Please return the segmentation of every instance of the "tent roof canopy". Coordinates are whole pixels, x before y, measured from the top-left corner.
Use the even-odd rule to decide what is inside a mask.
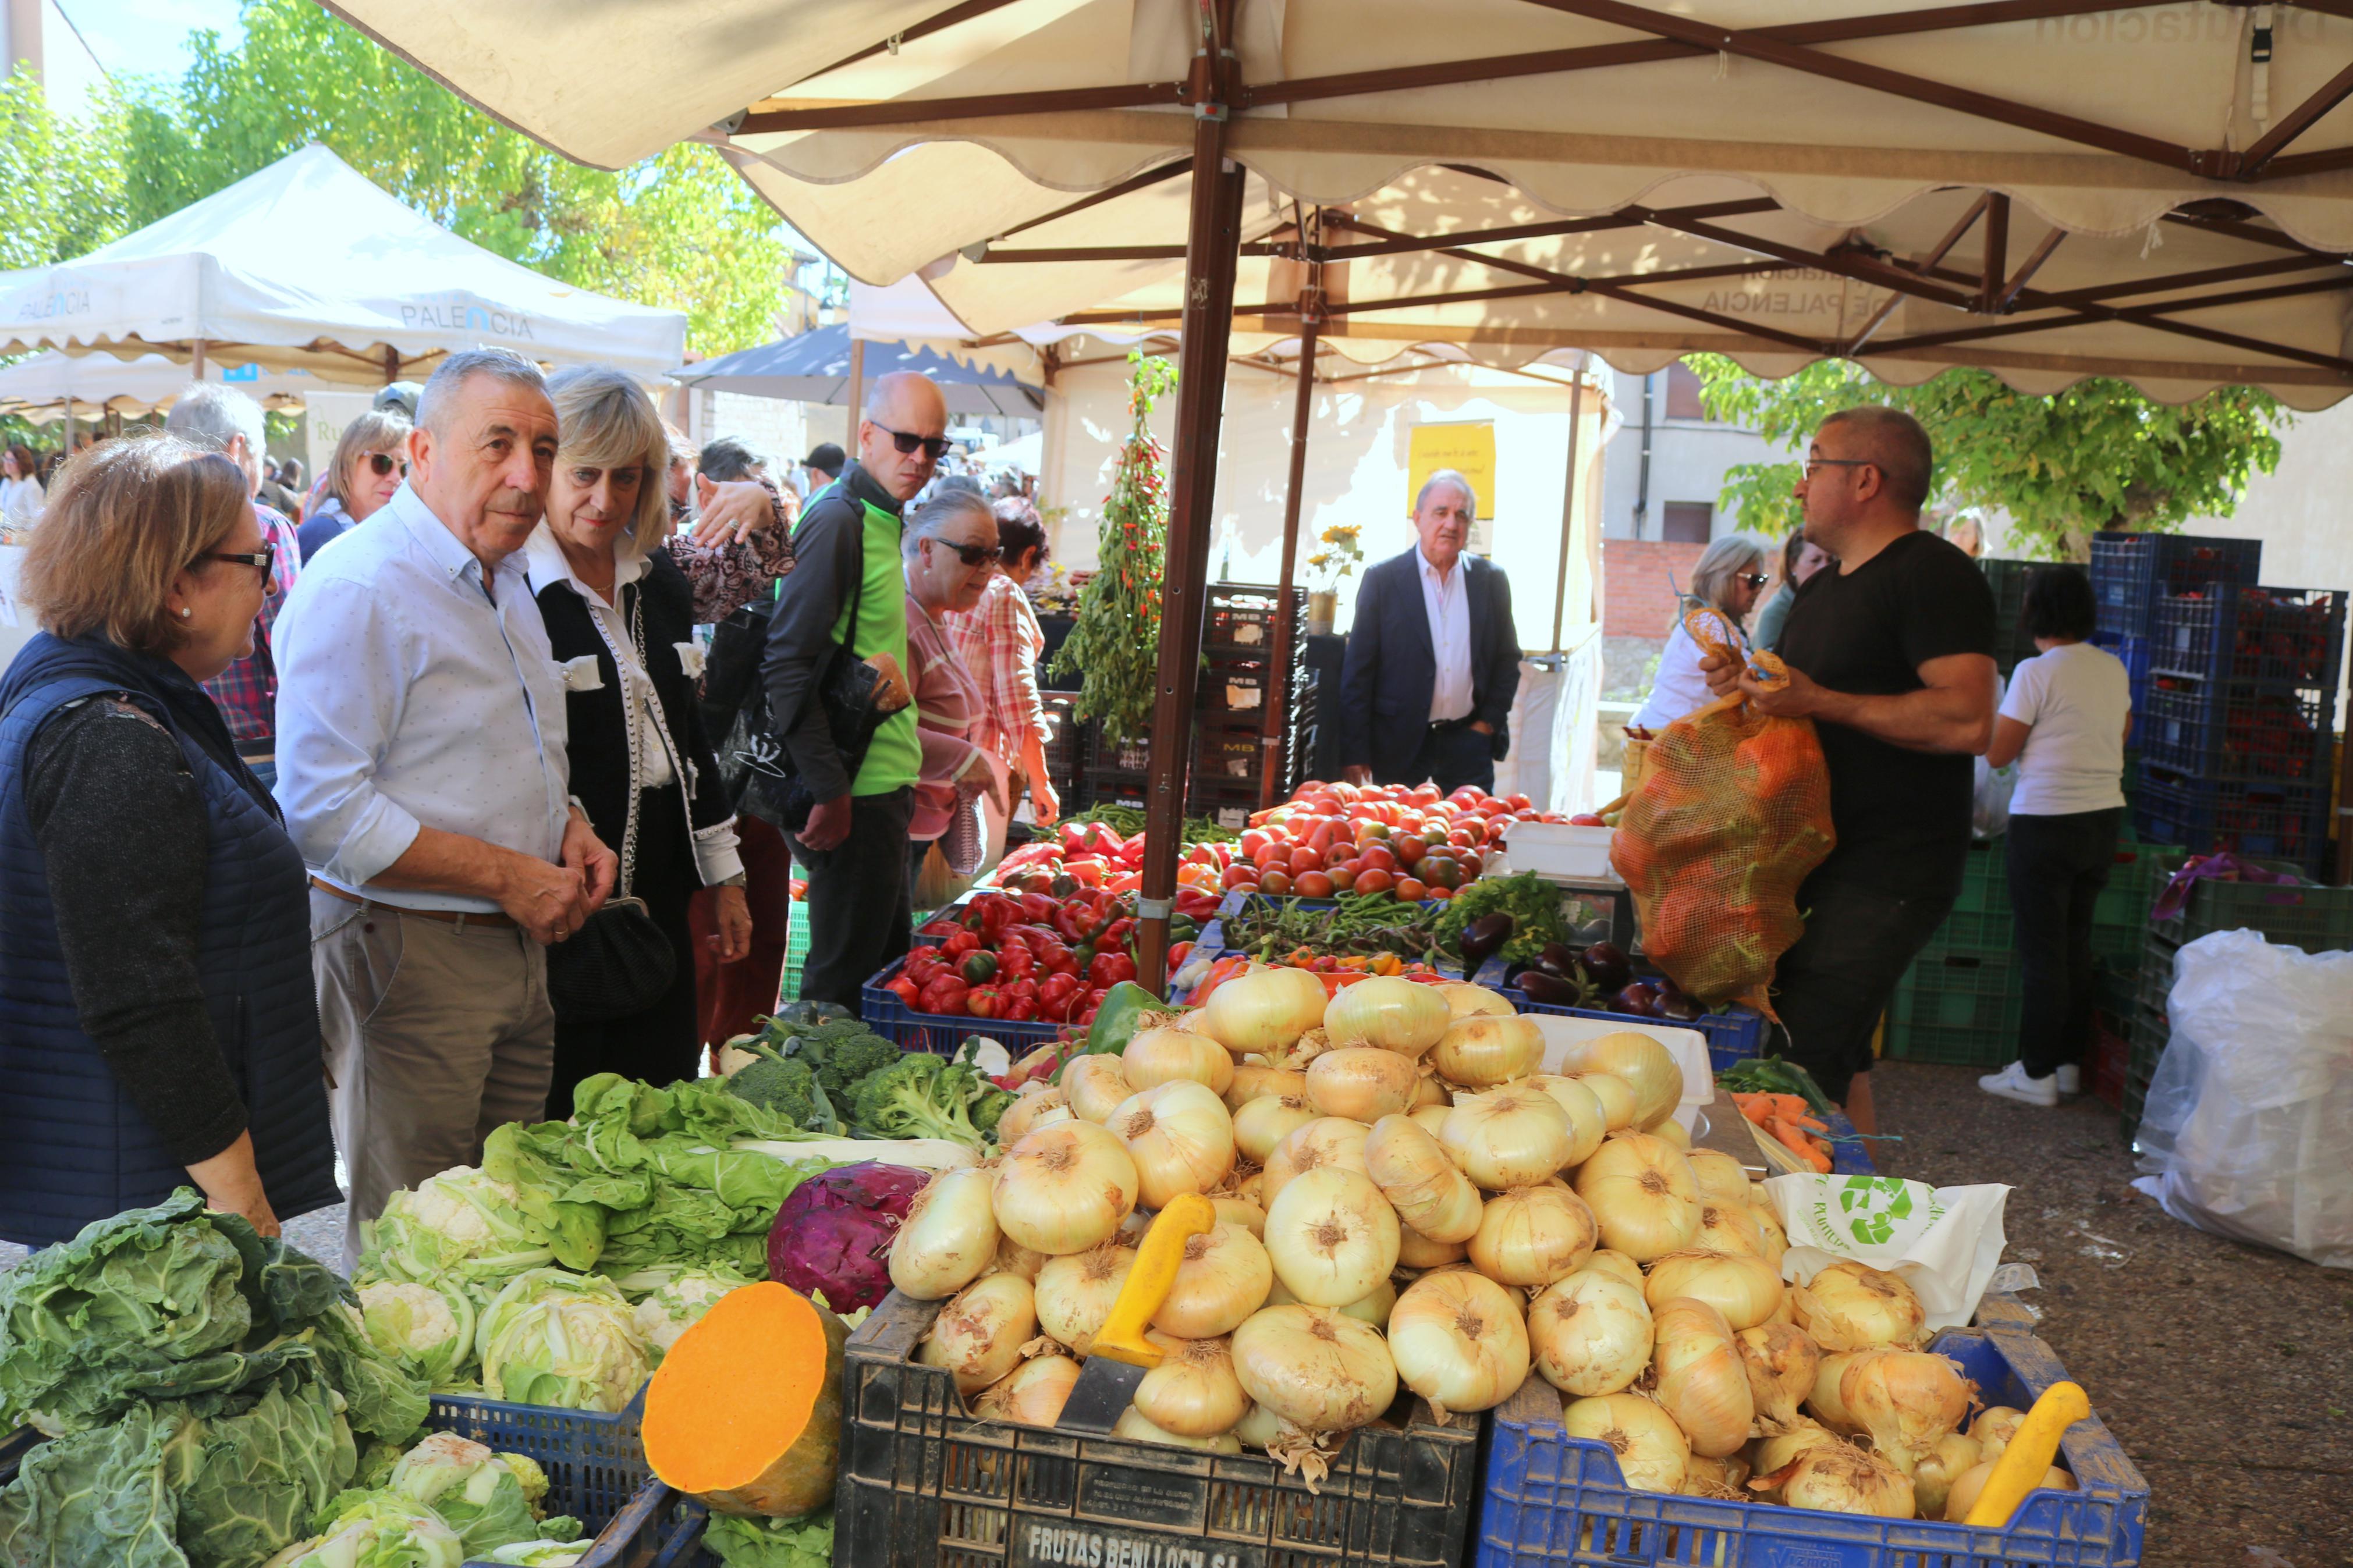
[[[0,368],[0,412],[15,413],[39,421],[65,416],[69,398],[81,417],[101,411],[134,416],[167,410],[192,381],[190,367],[152,353],[125,363],[106,355],[75,356],[53,351]],[[266,372],[254,365],[231,365],[215,360],[206,365],[205,381],[236,387],[273,409],[298,408],[311,393],[350,389],[301,371]]]
[[[372,384],[426,374],[449,351],[478,346],[506,347],[544,363],[606,363],[654,381],[684,356],[685,315],[612,299],[558,282],[447,232],[367,180],[323,146],[312,144],[150,226],[71,262],[0,274],[0,353],[46,347],[132,359],[155,352],[185,363],[201,341],[208,356]]]
[[[1249,171],[1238,331],[1295,332],[1303,261],[1348,262],[1347,298],[1332,289],[1331,341],[1359,357],[1409,342],[1463,342],[1482,358],[1588,345],[1630,369],[1713,348],[1775,375],[1826,355],[1854,354],[1892,381],[1975,363],[2036,392],[2094,374],[2121,375],[2164,399],[2251,382],[2309,408],[2353,391],[2337,252],[2353,244],[2353,0],[2276,6],[2268,61],[2256,66],[2248,6],[2077,0],[1684,0],[1674,7],[1596,0],[1232,0],[1228,153]],[[714,0],[686,47],[628,53],[628,7],[576,16],[558,0],[518,0],[488,20],[453,0],[340,0],[335,8],[510,121],[586,162],[625,163],[690,134],[717,143],[753,185],[854,278],[883,283],[919,270],[980,341],[1021,327],[1149,323],[1178,304],[1194,113],[1211,90],[1202,28],[1229,9],[1199,0]],[[554,9],[565,9],[572,58],[654,61],[621,104],[533,68]]]
[[[698,388],[838,405],[848,402],[851,374],[852,329],[847,324],[836,324],[671,370],[671,378]],[[1043,394],[1002,370],[966,365],[945,354],[905,342],[869,342],[862,368],[869,382],[895,371],[912,371],[926,375],[940,386],[950,414],[1038,416]]]

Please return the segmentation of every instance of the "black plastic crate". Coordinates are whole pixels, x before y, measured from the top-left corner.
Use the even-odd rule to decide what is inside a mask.
[[[2323,784],[2330,776],[2334,695],[2317,689],[2276,688],[2252,681],[2217,681],[2160,674],[2154,680],[2134,731],[2144,759],[2161,767],[2218,780],[2261,780],[2289,784]]]
[[[2026,583],[2038,563],[1983,557],[1978,563],[1996,603],[1996,635],[1995,656],[1999,672],[2007,679],[2020,661],[2037,656],[2038,650],[2021,625]]]
[[[892,1293],[849,1340],[845,1374],[844,1426],[835,1506],[835,1562],[867,1568],[1022,1568],[1048,1563],[1225,1568],[1458,1568],[1464,1563],[1480,1479],[1481,1418],[1457,1416],[1444,1424],[1418,1398],[1348,1436],[1314,1488],[1261,1455],[1218,1455],[971,1418],[947,1371],[914,1362],[917,1344],[941,1306]]]
[[[1197,708],[1204,719],[1225,713],[1262,714],[1274,689],[1274,672],[1270,660],[1232,660],[1204,669],[1198,681]],[[1305,677],[1303,665],[1293,669],[1282,684],[1284,697],[1293,713],[1314,686]]]
[[[2219,681],[2247,681],[2321,689],[2333,699],[2340,670],[2348,595],[2344,591],[2263,587],[2242,584],[2216,584],[2199,594],[2160,598],[2152,608],[2149,639],[2152,672]]]
[[[2097,606],[2098,630],[2132,637],[2147,636],[2152,611],[2158,599],[2188,593],[2211,583],[2253,584],[2260,578],[2261,541],[2103,531],[2094,536],[2090,574]]]
[[[2241,855],[2290,862],[2307,872],[2319,867],[2327,854],[2331,797],[2327,785],[2213,780],[2143,762],[2135,823],[2146,839],[2180,845],[2198,854],[2226,848]]]
[[[1276,614],[1282,591],[1275,585],[1219,583],[1208,585],[1202,635],[1203,652],[1214,661],[1222,657],[1271,658],[1276,638]],[[1300,658],[1305,645],[1306,589],[1295,586],[1291,590],[1293,612],[1293,653]]]

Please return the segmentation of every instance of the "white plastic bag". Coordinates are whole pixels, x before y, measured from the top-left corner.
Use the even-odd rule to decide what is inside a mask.
[[[1967,1325],[1973,1316],[2006,1247],[2003,1219],[2009,1186],[1991,1184],[1941,1188],[1894,1178],[1798,1173],[1775,1177],[1763,1184],[1788,1237],[1781,1269],[1786,1279],[1803,1285],[1831,1264],[1852,1259],[1902,1277],[1918,1297],[1931,1330]]]
[[[2280,1249],[2326,1267],[2353,1268],[2353,952],[2309,954],[2242,930],[2211,933],[2180,948],[2168,1009],[2172,1032],[2148,1089],[2136,1144],[2145,1175],[2134,1184],[2176,1218],[2201,1229]]]

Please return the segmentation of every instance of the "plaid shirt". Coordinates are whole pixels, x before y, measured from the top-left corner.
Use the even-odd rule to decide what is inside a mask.
[[[1018,763],[1024,747],[1032,738],[1041,746],[1050,740],[1036,681],[1036,664],[1045,647],[1042,630],[1020,584],[1001,572],[990,581],[973,612],[948,614],[943,618],[955,651],[981,689],[983,707],[968,735],[977,745],[1008,764]]]
[[[274,741],[277,671],[269,648],[271,628],[300,572],[300,553],[296,529],[283,515],[256,500],[254,510],[266,542],[275,549],[270,582],[256,623],[253,652],[238,658],[204,686],[227,719],[234,742],[243,750],[268,744]]]

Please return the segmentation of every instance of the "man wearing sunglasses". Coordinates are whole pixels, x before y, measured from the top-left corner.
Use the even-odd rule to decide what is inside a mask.
[[[1764,713],[1813,718],[1828,768],[1836,847],[1799,889],[1806,932],[1779,963],[1775,999],[1789,1037],[1788,1049],[1865,1132],[1875,1131],[1869,1081],[1873,1029],[1907,967],[1943,922],[1959,891],[1971,830],[1974,764],[1993,733],[1995,603],[1980,572],[1961,551],[1920,525],[1934,467],[1929,439],[1916,420],[1898,410],[1866,405],[1834,415],[1816,431],[1796,493],[1803,510],[1806,537],[1837,559],[1799,588],[1779,647],[1792,677],[1787,689],[1767,692],[1734,661],[1708,659],[1701,666],[1717,696],[1738,691]]]
[[[860,759],[839,754],[818,687],[839,645],[869,663],[887,662],[903,682],[910,660],[902,561],[902,510],[930,480],[946,448],[947,411],[937,386],[918,374],[883,375],[871,389],[857,431],[858,458],[805,504],[794,533],[795,570],[783,579],[771,620],[762,673],[772,725],[791,768],[817,802],[799,833],[786,835],[796,859],[809,868],[807,908],[811,942],[800,987],[802,996],[858,1009],[862,982],[908,948],[912,905],[907,873],[913,789],[921,769],[921,745],[912,703],[889,713]],[[845,624],[855,597],[854,626]]]

